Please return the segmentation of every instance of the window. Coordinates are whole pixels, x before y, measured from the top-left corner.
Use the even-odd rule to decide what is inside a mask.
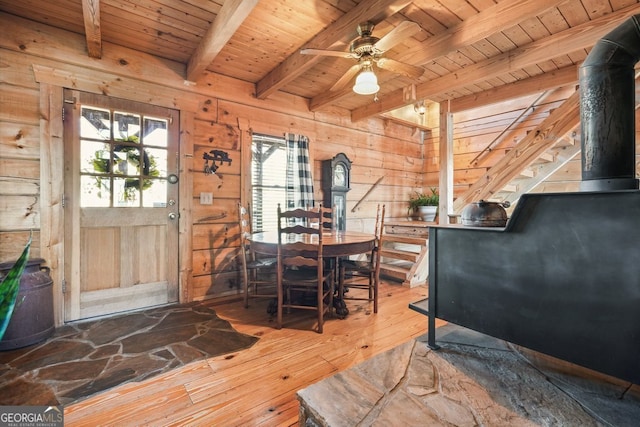
[[[254,134],[252,141],[252,159],[251,163],[252,185],[252,231],[257,232],[277,229],[277,207],[279,203],[283,209],[289,209],[286,204],[287,158],[285,139],[281,137],[277,137],[258,134]]]
[[[284,211],[298,207],[306,208],[314,206],[313,180],[311,174],[311,161],[309,153],[309,142],[306,136],[287,133],[284,138],[257,134],[253,134],[252,145],[252,228],[254,232],[274,230],[277,228],[277,207],[279,203]]]
[[[106,109],[89,106],[81,106],[80,143],[81,207],[165,207],[167,196],[168,131],[168,119],[148,117],[138,113]]]

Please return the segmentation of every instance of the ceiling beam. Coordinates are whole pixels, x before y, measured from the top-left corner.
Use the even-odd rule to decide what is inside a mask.
[[[466,67],[462,69],[416,86],[417,99],[425,99],[444,95],[448,92],[533,65],[566,54],[591,47],[603,36],[629,17],[640,12],[640,4],[636,4],[618,11],[533,42],[529,44]],[[402,90],[398,89],[382,97],[376,102],[354,109],[351,116],[352,121],[356,121],[404,106],[407,102],[403,101]]]
[[[416,61],[413,65],[423,65],[438,57],[443,56],[462,47],[475,43],[501,31],[512,27],[528,19],[534,18],[566,1],[567,0],[505,0],[486,9],[451,28],[428,39],[418,51],[411,53],[411,58]]]
[[[202,40],[189,60],[187,65],[186,80],[191,81],[196,81],[219,53],[258,3],[259,0],[226,0]]]
[[[100,10],[100,0],[82,0],[82,6],[84,26],[88,53],[89,57],[100,59],[102,56],[102,40],[101,33]]]
[[[323,49],[344,47],[351,41],[351,37],[356,29],[358,24],[365,21],[379,22],[398,12],[412,2],[412,0],[364,0],[329,26],[320,32],[305,44],[306,48]],[[256,96],[260,99],[265,99],[286,84],[302,74],[324,58],[321,56],[303,55],[297,50],[260,80],[256,83]]]
[[[532,77],[487,90],[451,100],[449,105],[452,113],[456,113],[465,110],[482,107],[491,104],[498,103],[567,85],[574,83],[578,84],[578,65],[571,65],[560,69],[551,71]]]
[[[518,23],[539,15],[552,8],[564,2],[565,0],[505,0],[484,10],[453,27],[428,39],[418,47],[411,49],[403,54],[401,58],[394,59],[410,61],[412,65],[422,65],[437,58],[484,39],[499,32],[512,27]],[[339,91],[326,91],[320,95],[313,98],[310,103],[310,110],[315,111],[345,96],[352,94],[350,87]]]

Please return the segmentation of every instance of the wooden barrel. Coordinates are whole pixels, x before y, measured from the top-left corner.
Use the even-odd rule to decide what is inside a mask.
[[[15,307],[10,322],[0,343],[0,350],[10,350],[27,346],[43,341],[52,335],[55,329],[54,324],[53,301],[53,284],[48,267],[41,266],[45,260],[38,258],[28,260],[21,279]],[[16,262],[0,263],[0,278],[5,277]]]

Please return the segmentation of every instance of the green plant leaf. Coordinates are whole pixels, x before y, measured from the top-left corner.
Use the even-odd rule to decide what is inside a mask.
[[[26,264],[28,260],[30,247],[33,238],[30,237],[20,257],[2,280],[0,284],[0,340],[4,336],[14,310],[16,300],[19,290],[20,281]]]

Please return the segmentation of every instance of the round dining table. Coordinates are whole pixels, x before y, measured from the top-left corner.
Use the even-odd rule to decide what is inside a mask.
[[[323,232],[323,258],[330,259],[337,264],[339,258],[342,257],[370,252],[374,247],[375,243],[375,235],[368,233],[349,231],[332,230]],[[248,237],[252,250],[257,253],[276,257],[278,248],[278,231],[263,232],[253,233]],[[292,234],[288,234],[281,239],[287,243],[294,243],[300,241],[312,243],[317,243],[318,239],[318,235]],[[343,301],[341,303],[338,298],[334,298],[334,306],[339,317],[344,318],[347,316],[349,311]],[[299,250],[288,251],[287,246],[283,246],[282,256],[293,256],[300,255]],[[337,269],[335,280],[337,285],[339,279]],[[267,312],[271,313],[272,308],[267,308]],[[313,255],[309,254],[302,254],[306,256]]]
[[[367,233],[352,231],[331,230],[323,233],[323,257],[340,257],[370,252],[374,248],[375,240],[375,235],[371,233]],[[249,236],[252,250],[258,253],[273,256],[277,254],[278,238],[277,231],[262,232],[254,233]],[[308,238],[308,235],[299,235],[288,235],[283,238],[283,243],[292,243],[302,238]],[[311,236],[316,242],[318,236]],[[285,252],[283,255],[292,255]]]

